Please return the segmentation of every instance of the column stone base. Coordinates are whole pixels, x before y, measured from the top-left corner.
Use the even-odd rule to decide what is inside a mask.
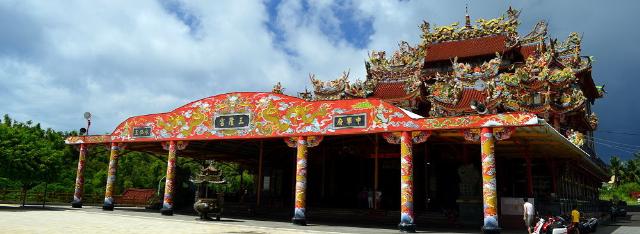
[[[173,214],[173,209],[169,208],[162,208],[161,210],[161,214],[167,216],[172,216]]]
[[[82,208],[82,204],[83,206],[82,202],[78,202],[74,201],[75,202],[71,202],[72,208]]]
[[[416,231],[416,225],[412,223],[400,223],[398,226],[400,232],[411,233],[415,233]]]
[[[499,234],[501,230],[500,228],[494,228],[496,227],[488,228],[483,227],[481,228],[482,232],[482,233],[487,234]]]
[[[305,226],[307,225],[306,218],[294,218],[296,217],[292,218],[292,223],[296,225]]]

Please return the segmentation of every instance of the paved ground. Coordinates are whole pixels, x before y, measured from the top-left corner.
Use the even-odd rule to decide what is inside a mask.
[[[602,225],[597,232],[598,234],[600,233],[629,234],[636,234],[640,233],[640,212],[630,212],[626,218],[618,218],[617,222],[610,224],[606,225]]]
[[[107,233],[111,234],[118,233],[251,233],[255,234],[268,233],[392,233],[398,233],[397,229],[380,227],[352,227],[330,224],[314,224],[307,226],[296,226],[286,222],[223,218],[220,222],[204,222],[196,221],[194,216],[187,215],[162,216],[156,212],[148,212],[143,209],[131,208],[123,208],[112,211],[103,211],[97,207],[86,207],[82,209],[71,209],[63,206],[59,207],[37,208],[21,208],[14,205],[0,205],[0,233]],[[601,226],[597,233],[640,233],[640,213],[630,213],[630,218],[620,220],[615,224]],[[427,229],[419,232],[426,233],[477,233],[477,230],[461,230]],[[502,233],[518,233],[520,232],[506,231]]]

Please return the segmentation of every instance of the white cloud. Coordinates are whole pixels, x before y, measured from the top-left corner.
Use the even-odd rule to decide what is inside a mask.
[[[314,73],[323,80],[335,79],[345,70],[350,69],[352,79],[365,77],[364,61],[369,49],[393,51],[401,39],[416,45],[419,41],[419,25],[424,19],[437,26],[464,20],[464,7],[467,2],[472,19],[497,17],[509,7],[502,1],[453,1],[439,2],[431,1],[361,0],[352,2],[323,0],[299,1],[285,0],[276,7],[276,16],[270,16],[265,2],[245,0],[221,1],[142,0],[138,1],[113,0],[83,1],[33,1],[9,0],[0,2],[0,114],[7,113],[22,121],[31,120],[59,130],[77,129],[84,124],[81,113],[88,111],[94,112],[93,133],[109,132],[128,116],[169,111],[192,100],[230,91],[268,91],[277,81],[281,81],[290,95],[309,86],[308,73]],[[601,115],[601,125],[609,129],[625,129],[624,123],[630,122],[640,109],[637,102],[625,105],[614,105],[632,100],[623,89],[638,86],[633,77],[638,48],[634,43],[638,33],[633,29],[635,2],[620,3],[572,1],[559,4],[554,1],[514,2],[514,8],[523,10],[521,31],[528,31],[537,20],[549,19],[552,37],[565,37],[570,30],[584,33],[584,51],[598,60],[594,68],[596,83],[607,83],[611,94],[594,107]],[[355,32],[343,27],[347,16],[360,22],[371,23],[372,33],[364,35],[364,46],[356,46],[346,38]],[[167,5],[178,7],[179,12],[166,11]],[[271,31],[267,24],[275,26],[278,32]],[[195,21],[190,25],[184,14]]]
[[[74,129],[84,124],[81,117],[84,111],[92,111],[95,117],[94,128],[99,133],[111,131],[119,122],[132,115],[169,111],[191,100],[230,91],[267,91],[277,81],[291,83],[303,73],[291,68],[284,53],[274,48],[271,37],[264,24],[268,17],[262,3],[254,1],[214,2],[189,2],[185,7],[201,19],[200,31],[194,35],[189,27],[155,1],[103,1],[89,2],[81,1],[63,4],[57,2],[23,1],[3,3],[0,8],[26,19],[17,27],[26,29],[42,36],[37,45],[29,45],[38,48],[38,54],[28,57],[20,53],[0,53],[0,88],[13,91],[0,93],[4,104],[0,106],[0,112],[7,113],[23,120],[32,119],[58,129]],[[0,24],[3,31],[7,24]]]

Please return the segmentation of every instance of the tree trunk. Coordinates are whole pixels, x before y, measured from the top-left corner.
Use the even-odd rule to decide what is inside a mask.
[[[22,207],[25,207],[26,199],[26,195],[27,191],[26,187],[23,186],[21,190],[22,194]]]

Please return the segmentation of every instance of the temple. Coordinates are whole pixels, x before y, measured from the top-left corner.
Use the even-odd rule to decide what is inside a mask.
[[[343,219],[363,217],[372,222],[387,222],[391,218],[401,231],[415,231],[416,224],[428,226],[450,222],[481,227],[485,233],[495,233],[506,227],[521,226],[521,212],[516,209],[523,197],[532,198],[539,212],[565,213],[576,204],[585,212],[598,212],[598,187],[609,178],[605,166],[595,153],[591,137],[599,121],[590,108],[604,93],[603,86],[596,86],[591,76],[592,58],[581,54],[581,36],[576,33],[561,41],[548,37],[546,22],[541,21],[527,34],[519,35],[519,11],[511,9],[496,19],[477,19],[474,24],[467,14],[464,23],[433,27],[427,21],[420,25],[421,41],[416,45],[400,41],[398,50],[387,56],[385,51],[371,51],[365,66],[367,77],[363,80],[350,81],[348,71],[336,80],[323,81],[311,74],[312,91],[300,92],[299,97],[285,96],[279,82],[271,92],[243,92],[222,94],[195,101],[169,112],[131,117],[123,122],[109,135],[69,137],[66,142],[80,148],[74,207],[81,207],[85,153],[90,145],[108,144],[112,147],[103,209],[114,209],[113,189],[119,153],[124,149],[167,155],[168,161],[164,201],[162,214],[173,214],[173,188],[176,156],[238,162],[256,174],[256,209],[291,210],[292,223],[306,225],[308,216],[339,210],[352,212]]]

